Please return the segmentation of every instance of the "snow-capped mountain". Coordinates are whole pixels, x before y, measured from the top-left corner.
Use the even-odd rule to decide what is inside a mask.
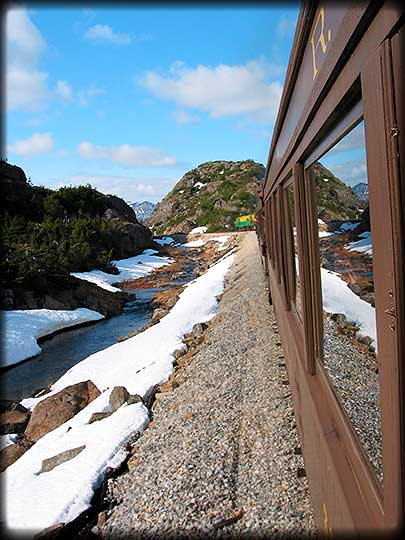
[[[352,191],[356,194],[359,199],[365,202],[369,201],[368,200],[368,184],[361,182],[352,187]]]
[[[142,222],[146,220],[152,213],[154,209],[156,206],[156,204],[148,201],[145,201],[141,202],[129,202],[127,203],[134,211],[138,220]]]

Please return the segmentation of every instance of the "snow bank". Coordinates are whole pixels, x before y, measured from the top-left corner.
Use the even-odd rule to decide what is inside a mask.
[[[346,282],[341,279],[338,274],[327,270],[321,267],[321,278],[322,284],[323,306],[324,310],[330,313],[341,313],[345,315],[348,320],[356,323],[360,329],[358,332],[359,337],[370,336],[373,340],[373,344],[376,348],[376,323],[375,308],[351,291]]]
[[[71,273],[74,277],[94,283],[100,287],[113,292],[118,292],[122,289],[112,286],[113,283],[136,279],[144,276],[150,273],[160,267],[172,263],[173,259],[166,257],[159,257],[156,250],[148,249],[140,255],[125,259],[113,261],[119,271],[117,275],[107,273],[100,270],[94,270],[87,272],[79,272]]]
[[[206,242],[204,240],[200,239],[192,241],[191,241],[180,245],[183,247],[192,247],[192,248],[204,246]]]
[[[169,245],[174,243],[174,239],[173,238],[169,236],[165,236],[165,237],[158,239],[153,239],[154,241],[160,245]]]
[[[4,326],[4,331],[1,337],[1,343],[3,354],[3,358],[2,363],[3,367],[12,365],[39,354],[41,351],[36,339],[50,334],[61,329],[70,327],[87,322],[103,319],[103,315],[95,311],[85,308],[78,308],[75,310],[52,310],[48,309],[18,310],[2,311],[1,314]]]
[[[218,252],[226,249],[225,244],[230,237],[230,236],[226,235],[228,236],[222,236],[214,237],[210,238],[210,241],[215,241],[219,243],[221,245],[217,247]]]
[[[190,231],[190,234],[201,234],[206,232],[208,228],[207,226],[200,226],[195,228]]]
[[[351,251],[355,251],[360,252],[367,254],[371,256],[372,254],[372,243],[371,232],[367,231],[359,235],[359,241],[352,242],[346,245],[345,248]]]
[[[129,392],[147,396],[153,386],[167,380],[173,369],[173,351],[181,347],[184,334],[190,331],[194,324],[210,320],[215,314],[217,307],[216,297],[223,291],[224,278],[234,259],[234,254],[224,257],[204,274],[186,286],[172,310],[155,325],[140,334],[96,353],[74,366],[53,385],[50,392],[45,396],[23,400],[22,404],[31,409],[41,400],[72,384],[89,379],[95,383],[102,394],[69,421],[43,437],[3,473],[6,495],[4,499],[4,515],[7,525],[13,532],[30,530],[32,534],[58,522],[69,522],[89,507],[94,491],[101,483],[105,469],[113,463],[117,466],[125,455],[119,448],[135,430],[142,431],[148,425],[148,410],[141,404],[125,405],[108,418],[87,425],[88,420],[93,412],[109,410],[108,400],[111,391],[115,385],[125,385]],[[38,474],[43,459],[82,445],[87,446],[80,454],[49,472]]]

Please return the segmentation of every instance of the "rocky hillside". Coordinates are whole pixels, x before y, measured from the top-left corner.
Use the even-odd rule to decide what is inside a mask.
[[[366,205],[353,191],[353,190],[338,178],[328,169],[318,162],[314,164],[314,176],[316,185],[318,206],[318,217],[326,222],[335,221],[339,221],[356,219],[360,217]]]
[[[359,199],[365,202],[368,202],[368,194],[369,196],[368,188],[368,184],[361,182],[352,187],[353,192],[356,194]]]
[[[24,309],[41,307],[53,309],[55,305],[68,308],[104,304],[104,299],[93,301],[98,292],[96,286],[87,299],[82,287],[75,287],[69,272],[90,270],[96,268],[113,273],[117,271],[110,261],[132,256],[141,252],[151,244],[151,231],[138,221],[133,210],[121,199],[115,196],[102,194],[90,186],[64,187],[55,191],[44,187],[34,186],[28,181],[24,172],[20,167],[0,161],[0,186],[2,194],[0,205],[0,233],[1,241],[0,284],[3,292],[2,303],[5,308]]]
[[[128,202],[128,204],[134,211],[136,216],[139,221],[143,222],[150,217],[154,210],[157,204],[147,201],[143,201],[141,202]]]
[[[232,229],[235,219],[239,216],[255,212],[256,197],[264,176],[265,169],[263,165],[252,160],[243,161],[215,161],[203,163],[196,168],[186,173],[167,196],[159,203],[150,218],[146,221],[147,225],[153,227],[154,234],[172,234],[180,232],[186,233],[198,226],[208,226],[208,232],[212,232]]]

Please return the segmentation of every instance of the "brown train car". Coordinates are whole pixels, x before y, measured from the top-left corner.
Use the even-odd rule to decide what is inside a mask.
[[[264,244],[272,299],[284,348],[307,476],[319,533],[327,537],[397,537],[404,524],[404,349],[405,337],[404,224],[405,202],[404,152],[404,57],[405,45],[404,12],[399,3],[365,2],[346,4],[330,0],[320,3],[306,2],[302,4],[267,165],[263,195],[264,222],[257,231]]]

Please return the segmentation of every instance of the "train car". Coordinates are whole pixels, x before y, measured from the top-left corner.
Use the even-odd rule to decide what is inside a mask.
[[[271,295],[283,344],[306,471],[318,529],[323,537],[396,538],[404,524],[404,371],[405,315],[404,246],[405,230],[404,57],[405,45],[404,12],[399,2],[367,2],[341,3],[330,0],[319,3],[306,2],[302,4],[266,169],[263,197],[264,227],[258,231],[265,246]]]

